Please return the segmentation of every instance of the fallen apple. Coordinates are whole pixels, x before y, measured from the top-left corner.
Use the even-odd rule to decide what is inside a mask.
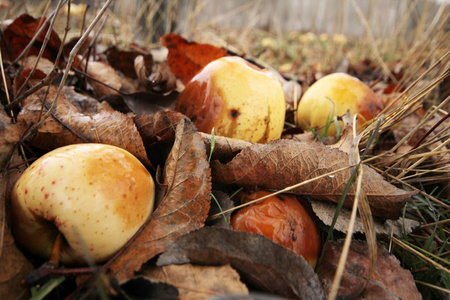
[[[191,119],[199,131],[209,133],[214,128],[215,134],[223,136],[245,140],[256,143],[266,143],[272,140],[280,138],[284,126],[285,112],[285,101],[282,87],[276,77],[238,57],[224,57],[213,61],[204,67],[186,86],[184,90],[180,95],[175,110],[179,111]]]
[[[280,194],[281,195],[272,196],[250,205],[238,211],[232,216],[230,224],[233,230],[240,231],[250,232],[262,235],[283,246],[292,250],[302,257],[314,268],[320,255],[321,241],[319,231],[314,219],[294,195]],[[246,197],[246,201],[254,200],[269,195],[269,191],[257,191]]]
[[[56,149],[42,156],[26,169],[14,186],[11,196],[12,228],[16,241],[33,254],[48,259],[54,242],[59,233],[62,234],[63,240],[60,251],[60,262],[69,265],[84,265],[86,255],[98,262],[105,261],[115,253],[132,237],[148,218],[153,210],[155,189],[154,181],[145,167],[131,153],[118,147],[101,144],[75,144]]]
[[[306,130],[310,127],[322,131],[332,113],[334,107],[334,113],[331,117],[338,116],[343,116],[349,109],[351,114],[358,116],[358,127],[372,119],[382,110],[383,106],[382,99],[375,94],[371,89],[358,79],[345,73],[334,73],[323,77],[317,81],[305,92],[300,101],[297,111],[296,121],[299,126]],[[334,136],[337,132],[334,122],[332,121],[327,133],[328,136]],[[341,133],[342,131],[342,122],[340,121]]]

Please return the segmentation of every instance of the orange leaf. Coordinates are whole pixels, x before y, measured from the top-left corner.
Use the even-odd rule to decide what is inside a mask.
[[[161,39],[161,42],[163,46],[167,47],[169,51],[167,60],[172,72],[185,84],[189,82],[200,70],[210,62],[217,59],[228,55],[226,51],[222,49],[209,44],[200,44],[193,42],[189,42],[182,37],[172,33],[164,35]]]

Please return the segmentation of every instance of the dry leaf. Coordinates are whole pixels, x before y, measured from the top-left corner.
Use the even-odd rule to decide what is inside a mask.
[[[23,14],[14,20],[4,31],[4,37],[9,49],[10,59],[12,60],[16,59],[32,39],[38,29],[39,24],[43,23],[46,20],[36,19],[27,14]],[[61,41],[58,35],[52,30],[47,46],[43,53],[42,57],[46,58],[54,62],[57,56],[58,51],[61,45]],[[38,55],[48,29],[48,24],[45,29],[40,33],[27,55]],[[3,47],[1,47],[3,53]]]
[[[291,298],[310,299],[325,299],[326,295],[317,276],[309,264],[300,256],[260,235],[243,232],[239,232],[221,228],[205,227],[175,241],[167,251],[161,254],[157,262],[159,266],[190,263],[197,264],[220,265],[229,264],[238,271],[243,281],[268,292]]]
[[[129,51],[119,50],[116,46],[111,46],[105,51],[109,65],[115,69],[121,72],[126,76],[133,79],[137,79],[138,77],[136,73],[134,64],[136,57],[141,56],[144,64],[150,71],[153,64],[153,58],[151,54],[144,54],[140,52],[136,51]]]
[[[12,171],[0,173],[0,250],[0,299],[29,299],[28,290],[21,285],[22,278],[33,270],[33,266],[17,247],[8,225],[9,217],[7,209],[9,205],[9,193],[12,189],[13,185],[19,176],[18,168]],[[15,164],[21,161],[20,157],[16,154],[14,161]],[[9,145],[0,144],[3,149]]]
[[[0,257],[0,299],[29,299],[28,290],[21,285],[21,280],[34,269],[32,265],[17,248],[12,235],[11,234],[9,228],[5,228],[4,234],[1,241],[2,243]],[[4,203],[2,203],[2,207],[4,207]],[[2,196],[2,201],[5,199]],[[5,208],[0,208],[1,210]]]
[[[174,108],[179,95],[180,94],[176,92],[172,92],[167,94],[163,94],[146,92],[138,92],[130,94],[126,94],[122,96],[124,102],[131,111],[136,114],[143,115],[150,115],[166,109],[172,109]]]
[[[85,71],[93,80],[87,77],[88,82],[93,88],[97,96],[100,97],[107,95],[120,95],[116,90],[121,90],[122,86],[122,80],[121,78],[112,67],[105,63],[98,61],[89,61],[87,64],[87,70],[85,69],[86,65],[86,61],[82,60],[80,66],[81,70]],[[108,88],[110,87],[115,89]]]
[[[248,295],[248,288],[239,280],[239,275],[230,265],[218,266],[198,266],[187,264],[185,265],[170,265],[161,267],[151,266],[146,266],[140,271],[143,275],[151,279],[170,284],[178,288],[181,300],[191,300],[210,299],[214,296],[231,297],[234,295]]]
[[[114,145],[127,150],[133,154],[149,167],[150,164],[142,140],[132,120],[127,116],[119,112],[107,110],[101,110],[97,113],[92,115],[86,115],[79,112],[66,98],[64,94],[61,94],[57,107],[52,116],[47,119],[39,128],[38,133],[33,141],[33,145],[42,149],[49,150],[66,145],[78,143],[100,143]],[[36,124],[41,116],[41,109],[45,99],[46,101],[44,113],[47,111],[55,97],[57,88],[53,86],[49,86],[49,94],[46,98],[46,88],[41,89],[29,97],[24,101],[23,108],[19,115],[19,121],[21,120],[28,124]]]
[[[144,144],[147,148],[151,148],[157,143],[172,141],[174,138],[176,124],[180,123],[184,118],[187,122],[189,119],[185,116],[179,112],[167,111],[162,111],[152,115],[139,115],[134,117],[133,119],[142,137]]]
[[[174,144],[164,166],[163,181],[158,192],[162,200],[150,218],[148,223],[137,238],[133,242],[109,267],[119,280],[124,280],[132,277],[135,271],[140,269],[141,265],[166,249],[177,239],[181,236],[204,225],[210,206],[210,194],[211,190],[210,171],[205,152],[204,145],[193,124],[183,118],[176,127]]]
[[[164,35],[161,39],[161,42],[163,46],[167,47],[169,51],[167,59],[167,62],[173,73],[185,84],[186,84],[205,66],[210,62],[221,57],[228,56],[227,51],[209,44],[200,44],[193,42],[189,42],[182,37],[172,33]]]
[[[382,234],[388,236],[392,233],[394,236],[401,237],[405,234],[409,234],[420,225],[420,222],[405,218],[401,218],[397,220],[386,220],[374,219],[374,228],[377,234]],[[325,225],[330,226],[332,222],[336,209],[336,205],[332,203],[326,203],[318,200],[310,199],[311,206],[315,214]],[[350,219],[351,211],[346,208],[342,208],[334,228],[340,232],[347,233]],[[359,216],[356,219],[354,227],[354,232],[364,233],[363,225]]]
[[[381,299],[385,300],[396,299],[423,299],[418,291],[410,271],[401,268],[398,260],[380,245],[378,247],[377,261],[374,274],[367,287],[359,296],[354,294],[363,287],[366,280],[369,268],[369,260],[367,256],[368,249],[366,243],[362,241],[353,240],[350,249],[346,263],[346,268],[344,272],[338,293],[338,297],[358,296],[357,299]],[[320,267],[319,276],[324,288],[328,291],[330,290],[334,276],[339,260],[344,240],[340,240],[328,244],[322,263]]]
[[[266,144],[255,144],[241,151],[233,160],[226,164],[215,161],[211,162],[213,181],[220,183],[241,185],[249,188],[274,189],[279,190],[332,171],[348,166],[349,159],[347,154],[337,150],[328,148],[320,143],[305,143],[288,140],[279,140]],[[363,188],[367,195],[373,214],[384,218],[398,218],[405,203],[415,192],[409,192],[399,189],[387,182],[371,168],[364,166]],[[291,191],[295,193],[338,203],[352,172],[348,169],[333,175],[314,181]],[[344,203],[345,207],[351,207],[354,196],[354,188],[351,187]]]

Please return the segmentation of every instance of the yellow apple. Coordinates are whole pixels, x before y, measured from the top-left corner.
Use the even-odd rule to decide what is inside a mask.
[[[266,143],[272,140],[280,138],[284,126],[285,112],[285,101],[282,87],[277,78],[269,73],[251,64],[239,57],[223,57],[208,64],[187,84],[178,101],[175,110],[179,111],[191,119],[199,131],[209,133],[214,128],[215,134],[227,137],[235,138],[257,143]]]
[[[84,255],[88,255],[96,262],[105,261],[115,253],[131,238],[150,216],[154,205],[155,186],[152,177],[144,166],[131,153],[118,147],[101,144],[76,144],[56,149],[42,156],[26,169],[14,186],[11,196],[12,210],[12,228],[16,241],[33,254],[48,259],[54,242],[59,232],[63,235],[63,242],[61,247],[60,262],[64,264],[85,264]]]
[[[358,115],[358,126],[372,119],[382,110],[383,106],[381,98],[376,95],[371,89],[358,79],[345,73],[334,73],[323,77],[317,81],[305,92],[300,101],[297,112],[296,119],[297,124],[306,130],[309,126],[315,129],[321,129],[326,125],[327,119],[332,113],[334,108],[334,116],[343,116],[349,109],[352,115]],[[333,121],[327,133],[330,137],[336,135],[337,131]],[[342,132],[342,124],[340,121],[341,130]]]

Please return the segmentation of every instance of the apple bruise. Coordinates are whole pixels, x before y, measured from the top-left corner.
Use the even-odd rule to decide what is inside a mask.
[[[154,193],[154,183],[145,167],[131,154],[117,147],[97,144],[83,144],[60,148],[40,158],[22,174],[12,192],[13,233],[17,241],[32,253],[48,259],[54,241],[59,230],[64,237],[61,249],[61,263],[66,264],[84,264],[83,247],[87,248],[91,257],[96,261],[104,261],[123,246],[147,219],[153,209]]]

